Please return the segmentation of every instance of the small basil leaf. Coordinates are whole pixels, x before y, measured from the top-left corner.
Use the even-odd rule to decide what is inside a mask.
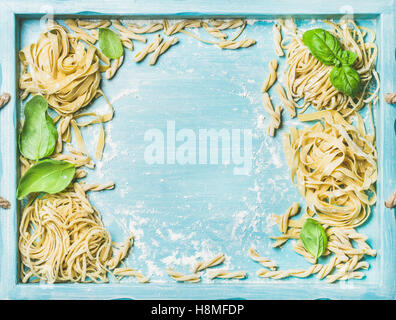
[[[323,254],[326,249],[327,243],[327,237],[325,231],[319,222],[313,219],[307,218],[301,230],[300,237],[301,240],[305,249],[315,257],[315,259],[319,258]]]
[[[350,66],[344,65],[340,67],[334,67],[330,74],[330,80],[333,86],[339,91],[351,97],[355,97],[358,92],[360,88],[360,77],[357,71]]]
[[[351,66],[355,61],[357,58],[357,54],[354,52],[347,50],[341,52],[340,60],[343,65],[347,65]]]
[[[120,58],[123,54],[124,53],[123,48],[121,41],[119,37],[116,33],[109,29],[105,28],[100,28],[99,31],[99,46],[104,55],[111,59],[116,59]]]
[[[302,39],[304,44],[308,47],[313,56],[326,65],[335,65],[339,58],[343,50],[341,45],[337,38],[327,31],[319,28],[320,29],[312,29],[304,32]]]
[[[44,192],[52,194],[64,190],[71,182],[75,174],[75,165],[65,161],[47,159],[37,163],[28,170],[20,180],[17,191],[17,199],[21,199],[30,193],[37,192]]]
[[[58,134],[52,119],[47,113],[48,105],[47,101],[41,96],[37,95],[27,102],[24,112],[25,118],[23,126],[19,138],[19,148],[22,155],[28,159],[36,161],[52,154],[55,148]]]

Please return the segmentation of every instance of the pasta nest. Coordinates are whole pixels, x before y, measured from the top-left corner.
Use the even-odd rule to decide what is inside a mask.
[[[65,28],[57,24],[51,24],[45,32],[41,34],[37,42],[27,46],[20,51],[19,57],[24,69],[20,81],[20,87],[23,91],[22,96],[23,99],[27,97],[29,93],[43,95],[51,107],[59,113],[63,115],[71,114],[86,106],[98,95],[100,95],[99,87],[101,78],[100,73],[101,70],[99,53],[95,47],[89,44],[87,48],[84,42],[80,41],[74,36],[68,33]]]
[[[99,213],[91,206],[82,187],[77,182],[71,187],[61,193],[46,196],[27,205],[23,212],[20,225],[19,247],[22,266],[21,265],[22,282],[28,282],[33,276],[33,281],[43,280],[49,283],[70,281],[75,282],[107,282],[107,266],[111,261],[113,253],[110,234],[104,227],[101,221]]]
[[[297,184],[300,194],[305,197],[308,209],[307,213],[312,216],[317,213],[320,223],[335,226],[357,226],[361,224],[368,218],[370,211],[370,206],[376,202],[376,194],[374,184],[377,179],[377,153],[373,143],[374,137],[366,134],[364,130],[363,120],[358,116],[358,128],[348,123],[337,111],[322,111],[312,114],[299,116],[300,120],[307,121],[324,119],[324,124],[318,122],[312,127],[299,130],[292,126],[290,134],[285,135],[284,144],[286,156],[293,181],[295,176],[297,177]]]

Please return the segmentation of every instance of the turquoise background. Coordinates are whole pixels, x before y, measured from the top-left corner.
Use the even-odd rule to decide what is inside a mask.
[[[16,52],[20,48],[36,40],[40,32],[40,12],[47,12],[49,4],[44,1],[4,2],[6,10],[1,13],[0,31],[6,33],[4,44],[0,49],[0,91],[12,92],[14,98],[0,114],[0,195],[12,200],[13,210],[0,210],[0,298],[45,299],[112,298],[207,298],[288,299],[292,298],[381,299],[395,297],[394,212],[384,209],[383,202],[396,187],[394,162],[395,150],[393,127],[395,108],[384,103],[382,93],[394,91],[394,1],[368,1],[350,2],[357,21],[376,30],[379,53],[377,68],[382,80],[379,102],[374,106],[379,159],[378,202],[368,223],[358,229],[369,236],[369,243],[378,253],[376,258],[368,258],[370,269],[363,280],[340,282],[330,285],[315,278],[275,280],[258,278],[255,271],[261,267],[247,256],[248,247],[254,246],[260,254],[271,258],[283,269],[309,267],[308,263],[287,244],[281,249],[272,249],[270,236],[280,234],[270,217],[272,213],[282,214],[295,200],[304,208],[304,202],[291,180],[283,152],[281,137],[293,125],[304,126],[284,111],[282,127],[274,139],[265,134],[269,118],[262,106],[260,89],[268,69],[268,62],[276,56],[273,49],[272,19],[293,14],[299,27],[303,29],[326,25],[315,19],[340,18],[340,12],[351,10],[339,1],[328,2],[301,1],[298,5],[291,1],[252,1],[248,4],[236,1],[221,1],[214,3],[207,1],[165,1],[160,3],[136,1],[130,4],[110,2],[97,3],[69,1],[52,1],[51,6],[60,17],[91,14],[118,15],[128,19],[239,16],[249,19],[242,37],[254,38],[258,44],[247,49],[235,50],[221,50],[180,33],[176,35],[180,41],[160,58],[155,66],[148,66],[148,58],[137,65],[132,58],[145,45],[136,41],[133,53],[126,50],[125,62],[111,81],[102,80],[102,89],[113,104],[115,111],[114,119],[105,125],[106,139],[103,161],[96,161],[96,170],[90,170],[86,182],[116,182],[115,190],[89,194],[90,198],[103,217],[104,223],[115,241],[122,241],[131,230],[136,236],[135,245],[125,264],[150,276],[151,284],[141,285],[132,278],[100,285],[92,284],[20,284],[17,275],[16,241],[19,209],[15,199],[16,173],[16,127],[25,103],[15,99],[17,74]],[[143,140],[146,130],[156,128],[165,132],[167,121],[175,121],[177,130],[186,128],[198,133],[198,129],[253,129],[253,169],[249,176],[233,175],[233,165],[149,165],[144,160],[144,151],[149,142]],[[228,258],[222,267],[249,272],[247,280],[208,280],[204,273],[201,284],[176,283],[165,273],[167,265],[186,274],[194,261],[213,256],[221,251]],[[82,131],[89,153],[94,156],[99,127],[95,125]],[[106,111],[105,100],[99,97],[88,110]],[[258,127],[259,116],[264,116],[264,129]],[[279,72],[284,70],[284,58],[279,58]],[[274,91],[269,90],[275,105],[279,102]],[[366,107],[361,113],[368,120]],[[148,43],[155,35],[148,35]]]

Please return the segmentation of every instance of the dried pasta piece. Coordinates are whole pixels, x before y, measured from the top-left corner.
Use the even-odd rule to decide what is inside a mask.
[[[185,282],[196,283],[201,281],[201,277],[197,274],[186,275],[179,272],[177,272],[170,268],[167,268],[167,272],[170,277],[175,280],[179,282]]]
[[[247,277],[247,273],[243,271],[231,271],[219,269],[214,269],[216,270],[208,270],[208,278],[211,279],[219,278],[222,279],[244,279]]]
[[[248,39],[237,41],[235,41],[231,40],[217,43],[217,46],[222,49],[232,49],[230,50],[241,48],[246,48],[251,46],[255,44],[257,42],[253,39],[248,38]]]
[[[313,264],[315,264],[317,260],[316,258],[305,249],[301,241],[302,240],[298,240],[294,246],[293,245],[293,250],[297,253],[301,255],[309,262]]]
[[[94,29],[102,28],[106,28],[110,26],[112,21],[104,19],[100,20],[93,20],[77,19],[76,22],[78,26],[89,30]]]
[[[77,36],[77,38],[88,42],[92,44],[95,44],[97,40],[98,39],[94,37],[89,34],[89,33],[82,29],[77,26],[77,22],[75,20],[71,19],[66,19],[65,22],[69,28],[73,31],[74,31]]]
[[[263,84],[262,88],[261,89],[262,92],[267,92],[276,81],[277,79],[277,73],[278,63],[276,59],[272,59],[269,63],[269,73]]]
[[[178,38],[174,37],[172,37],[167,40],[161,43],[155,50],[150,58],[149,63],[150,66],[154,65],[157,61],[160,55],[161,55],[165,52],[172,46],[178,43]]]
[[[140,51],[135,55],[134,60],[135,62],[139,62],[143,60],[146,56],[157,49],[161,43],[163,39],[162,39],[161,35],[158,34],[155,38],[154,41],[147,45],[144,49]]]
[[[0,95],[0,109],[6,105],[9,101],[11,97],[12,96],[8,93],[4,93]]]
[[[289,114],[291,118],[294,118],[296,115],[296,108],[297,104],[291,99],[288,98],[283,87],[279,84],[279,83],[275,85],[275,90],[278,96],[281,100],[285,108],[287,109]]]
[[[161,23],[154,23],[143,26],[140,26],[134,23],[129,23],[128,25],[127,23],[127,28],[133,32],[137,34],[153,33],[163,29],[163,24]]]
[[[180,22],[178,22],[172,25],[169,24],[168,20],[164,20],[163,24],[164,28],[164,33],[169,36],[177,33],[181,31],[186,28],[200,28],[201,26],[201,20],[184,20]]]
[[[112,20],[112,26],[113,26],[117,29],[120,34],[126,38],[133,40],[136,40],[141,42],[146,43],[147,41],[146,37],[140,35],[135,33],[127,27],[126,27],[118,20]]]
[[[277,106],[275,110],[274,109],[270,98],[267,92],[265,92],[262,98],[264,107],[271,117],[270,119],[270,123],[268,129],[268,133],[271,137],[275,135],[275,130],[279,128],[281,123],[281,118],[282,108],[281,106]]]
[[[274,24],[272,28],[273,34],[273,39],[275,52],[277,56],[284,56],[284,53],[281,45],[282,41],[282,37],[280,29],[281,29],[280,25],[278,24]]]
[[[113,60],[109,69],[108,68],[105,74],[106,76],[106,79],[110,79],[113,78],[113,77],[122,64],[124,59],[124,55],[119,58]]]
[[[396,190],[385,202],[385,206],[390,209],[394,208],[395,206],[396,208]]]
[[[202,22],[202,25],[206,32],[207,32],[214,37],[219,39],[223,41],[227,38],[227,34],[224,34],[226,33],[220,31],[218,28],[211,26],[207,23],[206,22]]]
[[[249,257],[255,261],[259,262],[262,265],[267,268],[271,270],[277,270],[278,267],[277,264],[270,260],[270,259],[260,256],[257,251],[253,248],[249,248],[248,253]]]
[[[237,18],[239,19],[235,19],[228,21],[224,21],[212,19],[211,18],[210,23],[211,25],[219,30],[232,29],[237,28],[243,25],[244,21],[245,20],[241,19]]]
[[[118,251],[109,261],[108,259],[106,266],[111,270],[117,267],[121,261],[125,258],[133,245],[134,241],[134,236],[131,234],[124,242],[123,244],[119,246]]]
[[[89,184],[81,183],[82,187],[83,188],[85,192],[90,191],[98,191],[114,189],[114,182],[109,182],[104,184],[94,183]]]
[[[120,276],[121,278],[126,276],[130,277],[134,277],[141,283],[149,283],[149,279],[141,273],[131,268],[117,268],[113,270],[113,274],[117,276]]]
[[[284,270],[286,271],[281,270],[273,271],[266,269],[261,269],[257,271],[257,275],[264,278],[281,279],[291,277],[305,278],[317,273],[322,269],[322,265],[320,264],[317,264],[313,265],[307,269],[300,269]]]
[[[6,199],[0,196],[0,208],[7,209],[9,209],[11,207],[11,203]]]
[[[297,214],[298,214],[300,206],[299,205],[297,202],[294,202],[287,210],[284,214],[280,216],[280,220],[278,223],[279,228],[280,232],[285,233],[286,233],[289,226],[289,219]]]
[[[300,233],[300,229],[296,228],[292,228],[288,229],[286,233],[285,233],[280,236],[275,237],[271,237],[269,238],[273,239],[277,241],[272,244],[272,247],[280,247],[290,239],[299,239]]]
[[[384,99],[385,97],[385,102],[389,104],[396,104],[396,93],[386,93]]]
[[[216,266],[224,262],[225,260],[225,256],[222,252],[211,259],[207,261],[202,261],[195,264],[191,269],[192,272],[195,273],[206,269],[212,267]]]

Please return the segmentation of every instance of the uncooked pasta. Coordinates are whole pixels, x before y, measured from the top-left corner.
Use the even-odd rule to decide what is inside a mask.
[[[186,275],[182,273],[174,271],[173,269],[169,268],[167,268],[167,272],[170,277],[175,280],[179,282],[183,282],[196,283],[201,281],[201,277],[197,274],[193,273],[195,274]]]
[[[212,19],[211,18],[210,23],[211,25],[219,30],[232,29],[240,27],[244,24],[244,21],[241,19],[235,19],[227,21]]]
[[[288,97],[284,89],[281,84],[277,83],[275,86],[275,90],[282,103],[288,112],[291,118],[294,118],[296,115],[296,109],[297,105],[293,100]]]
[[[208,270],[208,278],[211,279],[219,278],[222,279],[244,279],[247,277],[247,273],[243,271],[232,271],[220,269],[216,269],[212,270]]]
[[[206,32],[207,32],[214,37],[219,39],[223,41],[227,38],[227,34],[221,31],[217,28],[209,25],[208,23],[204,22],[202,22],[202,25]]]
[[[162,39],[161,35],[158,34],[154,40],[154,41],[147,45],[144,49],[140,51],[135,55],[134,60],[135,62],[139,62],[143,60],[147,55],[153,52],[158,48],[161,43],[163,39]]]
[[[269,63],[269,73],[263,84],[262,88],[261,89],[262,92],[267,92],[276,81],[277,79],[277,73],[278,63],[276,59],[272,59]]]
[[[279,24],[274,24],[272,28],[273,32],[273,35],[274,49],[277,56],[284,56],[284,53],[281,45],[282,41],[282,37],[280,29],[281,28]]]
[[[134,23],[128,23],[127,26],[127,28],[136,34],[140,34],[153,33],[159,31],[163,29],[163,24],[161,23],[156,23],[148,24],[144,26],[140,26]]]
[[[357,58],[353,65],[359,74],[362,84],[362,91],[354,98],[350,97],[340,92],[331,84],[329,75],[332,67],[324,65],[314,57],[302,41],[301,33],[297,32],[291,35],[286,46],[287,51],[286,58],[287,67],[285,81],[288,94],[296,101],[304,99],[303,103],[300,107],[303,111],[311,105],[318,110],[329,109],[338,111],[346,117],[360,109],[367,103],[376,99],[379,88],[379,78],[374,66],[377,55],[377,47],[375,43],[375,34],[371,29],[360,27],[352,20],[347,20],[343,19],[340,23],[326,21],[333,29],[331,32],[339,39],[343,47],[357,54]],[[375,92],[370,92],[369,85],[373,78],[377,81]]]
[[[281,106],[277,106],[275,110],[274,109],[270,98],[267,92],[265,92],[262,97],[263,103],[264,108],[271,117],[270,119],[270,123],[268,127],[268,133],[271,137],[275,135],[275,130],[279,128],[281,123],[281,116],[282,108]]]
[[[292,127],[289,134],[284,135],[284,148],[292,179],[297,176],[296,184],[300,193],[305,199],[308,207],[307,212],[310,216],[317,215],[320,222],[332,226],[347,226],[352,227],[361,225],[368,217],[370,213],[370,208],[376,201],[375,183],[377,179],[377,167],[376,163],[377,153],[375,148],[363,127],[357,128],[349,123],[336,111],[323,111],[311,114],[298,116],[300,121],[324,120],[324,126],[319,121],[312,127],[300,130]]]
[[[141,273],[131,268],[117,268],[113,270],[113,274],[116,276],[119,276],[120,278],[127,277],[134,277],[141,283],[149,283],[149,279]]]
[[[222,253],[217,255],[211,259],[206,261],[202,261],[195,264],[191,269],[192,272],[195,273],[218,265],[224,262],[225,260],[225,255]]]
[[[100,215],[91,205],[82,186],[75,182],[71,187],[60,193],[54,194],[47,194],[43,198],[30,201],[23,211],[20,224],[19,249],[21,260],[21,276],[22,282],[35,281],[45,281],[49,283],[62,282],[108,282],[107,274],[110,269],[116,266],[113,259],[124,259],[126,255],[119,256],[113,256],[114,252],[110,234],[103,226]]]
[[[176,37],[172,37],[167,40],[163,42],[156,48],[151,56],[149,61],[149,65],[154,65],[157,61],[160,55],[161,55],[165,52],[172,46],[178,43],[179,39]]]
[[[265,267],[271,270],[275,270],[278,268],[277,264],[268,258],[260,256],[257,251],[253,248],[249,248],[248,253],[249,257],[255,261],[259,263]]]
[[[169,24],[168,20],[164,20],[163,25],[164,29],[164,33],[169,36],[170,36],[177,33],[186,28],[200,28],[201,26],[201,20],[184,20],[180,22],[178,22],[172,25]]]
[[[106,79],[110,80],[109,79],[113,78],[117,71],[121,66],[123,62],[124,58],[124,55],[119,58],[115,59],[111,62],[111,65],[109,69],[107,69],[105,75],[106,75]]]
[[[0,95],[0,109],[6,105],[9,101],[11,96],[9,93],[4,93]]]
[[[257,42],[253,39],[248,38],[248,39],[237,41],[231,40],[217,43],[217,46],[222,49],[231,49],[246,48],[251,46],[255,44]]]

